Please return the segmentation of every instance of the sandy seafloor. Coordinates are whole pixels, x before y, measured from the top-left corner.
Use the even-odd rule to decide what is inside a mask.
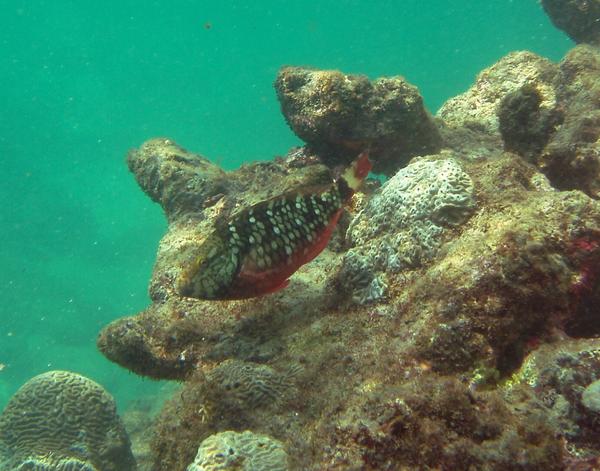
[[[374,76],[402,75],[418,87],[432,113],[448,98],[468,89],[476,74],[510,51],[526,49],[558,61],[573,43],[552,24],[534,0],[454,1],[366,1],[314,0],[241,2],[233,1],[142,1],[6,0],[0,3],[0,158],[2,175],[0,198],[0,408],[26,379],[50,369],[67,369],[81,373],[103,384],[116,398],[122,410],[132,399],[156,392],[164,385],[144,380],[110,363],[96,351],[95,338],[100,328],[113,319],[141,310],[148,302],[146,290],[158,242],[167,226],[160,209],[141,193],[123,161],[126,151],[153,136],[166,136],[232,170],[247,161],[271,159],[299,142],[283,121],[272,85],[277,69],[284,64],[306,65]]]

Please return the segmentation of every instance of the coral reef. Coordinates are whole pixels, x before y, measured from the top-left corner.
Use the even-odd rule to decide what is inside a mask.
[[[497,133],[499,129],[497,109],[502,99],[508,94],[516,91],[527,84],[535,84],[539,95],[541,99],[539,107],[546,110],[551,110],[556,107],[556,95],[554,87],[554,82],[557,72],[555,64],[548,60],[528,51],[511,52],[495,64],[479,73],[472,87],[466,92],[446,101],[437,113],[438,117],[442,118],[445,124],[453,128],[465,127],[490,133]]]
[[[222,316],[222,304],[210,302],[204,304],[204,314],[200,323],[187,314],[198,307],[198,303],[177,293],[176,281],[195,256],[217,219],[227,217],[255,203],[296,188],[315,187],[331,184],[331,171],[307,154],[300,157],[294,152],[289,159],[268,163],[255,163],[226,174],[227,186],[223,188],[206,177],[203,201],[194,201],[190,208],[188,199],[176,199],[182,205],[173,207],[172,200],[159,199],[170,223],[168,232],[161,241],[149,289],[153,304],[139,316],[118,320],[104,329],[98,340],[98,347],[108,358],[140,374],[160,378],[177,379],[188,374],[202,352],[206,352],[213,343],[214,334],[226,326],[235,324],[235,318]],[[168,140],[160,139],[147,142],[137,152],[131,151],[128,157],[152,163],[153,168],[169,168],[173,149],[177,150],[195,164],[189,164],[187,176],[196,182],[197,175],[195,169],[204,163],[200,157],[186,152]],[[172,174],[183,174],[181,169],[170,169],[151,185],[142,187],[152,199],[157,199],[153,188],[164,188],[169,185],[160,178],[166,178],[170,183]],[[129,164],[145,176],[145,169]],[[167,333],[164,329],[170,322],[173,330]],[[216,179],[221,182],[222,174],[215,171]],[[164,341],[171,343],[170,347],[164,348]],[[144,177],[137,176],[138,181],[147,181]],[[195,342],[203,337],[207,342]],[[243,310],[244,303],[237,303]]]
[[[579,189],[596,198],[600,189],[600,121],[598,109],[600,105],[600,85],[597,78],[600,73],[600,50],[582,44],[569,52],[558,65],[529,52],[511,53],[478,75],[474,85],[466,92],[447,101],[436,114],[445,121],[441,131],[447,146],[465,158],[465,153],[487,156],[494,155],[489,146],[501,137],[505,151],[517,153],[537,166],[550,180],[554,187],[561,190]]]
[[[134,174],[139,185],[150,198],[162,206],[169,220],[184,213],[197,213],[199,208],[203,207],[208,199],[223,192],[226,187],[226,173],[204,157],[187,152],[172,141],[164,138],[156,138],[146,142],[138,149],[131,150],[127,157],[127,163],[130,170]]]
[[[379,78],[371,83],[365,76],[347,75],[337,71],[316,70],[297,67],[285,67],[279,71],[275,84],[283,115],[294,132],[331,165],[340,162],[348,164],[348,155],[353,155],[353,150],[369,148],[376,172],[390,174],[405,164],[412,156],[437,152],[441,145],[441,138],[435,125],[423,105],[423,101],[416,88],[401,77]]]
[[[415,89],[400,78],[374,80],[332,72],[290,67],[280,70],[275,86],[288,124],[307,144],[270,163],[255,163],[227,173],[166,139],[152,140],[130,153],[129,164],[142,188],[164,208],[170,226],[160,245],[149,289],[152,304],[139,314],[114,321],[98,337],[98,347],[110,359],[141,375],[183,381],[154,423],[149,455],[154,470],[245,469],[254,453],[236,440],[252,436],[252,443],[276,441],[281,461],[267,469],[444,469],[533,470],[592,469],[600,459],[598,437],[600,418],[600,320],[600,240],[599,105],[599,50],[579,44],[558,64],[528,52],[514,52],[480,73],[471,89],[447,102],[432,121]],[[182,296],[176,288],[179,273],[218,220],[238,214],[250,205],[292,189],[303,191],[330,182],[338,167],[369,147],[377,169],[391,177],[382,185],[371,179],[352,199],[327,250],[295,273],[287,289],[264,297],[231,301],[206,301]],[[206,452],[217,459],[207,463]]]
[[[87,463],[74,458],[52,459],[45,458],[43,459],[27,459],[20,464],[16,469],[16,471],[97,471],[97,468]]]
[[[571,50],[559,64],[559,74],[556,87],[562,115],[561,124],[556,130],[539,156],[537,164],[557,189],[579,189],[596,198],[600,197],[600,84],[597,79],[600,74],[600,50],[582,44]]]
[[[333,446],[326,451],[325,463],[328,469],[350,469],[389,470],[397,469],[518,470],[522,469],[553,470],[563,469],[561,463],[562,447],[545,424],[542,414],[526,416],[518,412],[518,408],[507,404],[495,393],[482,393],[475,395],[455,379],[428,377],[398,388],[391,388],[369,397],[348,423],[335,428]]]
[[[187,471],[239,470],[244,471],[285,471],[289,469],[287,465],[287,456],[281,443],[267,436],[255,434],[249,431],[245,431],[241,433],[227,431],[210,436],[201,442],[194,462],[188,467]]]
[[[458,226],[465,220],[475,207],[473,183],[469,176],[463,171],[456,160],[449,156],[441,160],[418,159],[396,173],[354,218],[347,232],[348,240],[351,248],[345,255],[340,278],[343,286],[354,289],[353,297],[362,303],[375,301],[385,294],[376,295],[378,287],[385,283],[380,272],[390,272],[397,273],[405,269],[418,267],[436,254],[444,235],[444,228]]]
[[[121,421],[117,415],[114,400],[101,386],[82,376],[67,371],[51,371],[32,378],[15,393],[0,417],[0,438],[2,454],[0,461],[2,469],[36,470],[129,471],[137,469],[131,452],[129,440]]]
[[[559,341],[541,345],[527,356],[520,367],[503,386],[509,397],[521,396],[521,402],[529,402],[527,409],[543,412],[547,425],[553,429],[554,433],[562,435],[568,439],[567,447],[573,456],[580,459],[588,459],[598,456],[597,447],[597,437],[600,430],[600,423],[598,419],[598,382],[600,378],[600,341],[596,339],[560,339]],[[524,401],[518,385],[529,385],[529,392]]]
[[[563,114],[557,109],[541,108],[542,97],[537,88],[531,84],[526,84],[516,90],[505,95],[498,107],[497,111],[499,122],[499,128],[504,144],[505,150],[517,153],[530,161],[535,161],[535,157],[540,155],[550,138],[556,127],[563,122]]]
[[[287,392],[293,388],[292,380],[295,374],[294,367],[282,374],[265,365],[233,359],[229,359],[222,362],[207,374],[205,380],[205,399],[211,402],[214,406],[231,410],[238,410],[242,414],[246,410],[251,410],[277,401]]]
[[[542,0],[541,3],[544,9],[551,19],[555,26],[567,33],[576,43],[586,43],[600,45],[600,0]]]
[[[154,350],[154,358],[180,358],[163,371],[155,361],[153,374],[187,379],[181,394],[169,404],[159,419],[153,444],[154,463],[168,464],[171,470],[185,469],[195,454],[190,445],[222,430],[250,430],[268,434],[290,445],[292,464],[300,470],[331,462],[341,466],[369,463],[382,468],[403,449],[394,434],[400,433],[376,416],[365,415],[370,409],[394,416],[395,404],[427,384],[445,383],[444,375],[455,375],[479,407],[487,408],[488,392],[473,392],[473,388],[488,387],[518,368],[534,338],[551,338],[556,329],[593,332],[598,327],[590,314],[598,295],[585,287],[597,277],[593,267],[599,248],[600,205],[580,192],[557,192],[534,167],[515,155],[498,151],[494,157],[467,161],[449,152],[416,160],[365,201],[349,225],[347,243],[355,246],[347,253],[327,252],[296,274],[289,289],[270,297],[244,301],[214,303],[171,297],[138,316],[119,323],[153,328],[152,337],[138,336],[138,345],[146,341]],[[495,406],[497,429],[520,430],[516,436],[502,431],[490,435],[483,449],[470,443],[481,439],[457,429],[430,411],[431,403],[416,406],[439,435],[447,450],[459,446],[450,436],[464,437],[457,455],[434,454],[422,460],[408,453],[398,462],[410,466],[458,466],[497,461],[496,469],[507,469],[510,453],[526,453],[524,469],[557,469],[562,448],[552,434],[539,441],[540,418],[529,428],[531,418],[509,404]],[[348,253],[367,257],[369,244],[415,224],[415,215],[424,215],[442,231],[431,257],[393,269],[383,264],[387,295],[374,307],[352,304],[348,299]],[[429,432],[402,435],[409,445],[424,447],[433,437]],[[364,420],[380,424],[384,431],[355,429]],[[295,363],[303,366],[293,379],[284,371]],[[503,451],[492,457],[491,450],[499,445]],[[296,385],[311,385],[295,395]],[[371,254],[389,255],[371,248]],[[490,395],[494,404],[502,398]],[[320,373],[327,364],[327,376]]]

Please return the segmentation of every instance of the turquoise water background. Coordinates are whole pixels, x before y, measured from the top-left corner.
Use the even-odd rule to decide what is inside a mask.
[[[512,50],[527,49],[558,61],[573,44],[550,23],[536,0],[451,1],[443,0],[336,0],[174,1],[5,0],[0,3],[0,157],[2,177],[0,188],[0,408],[25,380],[48,369],[70,369],[100,381],[125,407],[130,399],[154,392],[160,384],[139,378],[108,362],[94,348],[98,330],[115,318],[137,312],[149,303],[146,290],[158,242],[167,227],[160,209],[139,190],[123,161],[127,150],[154,136],[166,136],[230,169],[246,161],[272,158],[298,143],[281,116],[272,83],[281,65],[307,65],[372,76],[403,75],[419,88],[433,113],[446,99],[469,88],[477,72]]]

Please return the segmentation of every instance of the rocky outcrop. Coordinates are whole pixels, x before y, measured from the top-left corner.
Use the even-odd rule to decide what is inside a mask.
[[[600,0],[542,0],[541,3],[544,9],[551,19],[555,26],[565,32],[577,43],[584,43],[600,45]]]
[[[312,149],[322,156],[326,163],[333,165],[341,163],[347,165],[360,150],[369,149],[375,172],[390,175],[409,161],[411,157],[437,152],[441,146],[441,137],[433,121],[424,106],[422,98],[416,88],[401,77],[380,78],[371,82],[364,76],[343,74],[339,71],[327,71],[285,66],[279,71],[275,84],[283,115],[293,131]]]
[[[130,154],[129,163],[143,189],[164,208],[170,226],[160,245],[149,289],[152,304],[139,314],[114,321],[101,332],[97,345],[107,357],[141,375],[185,381],[180,392],[172,397],[155,424],[151,453],[157,469],[185,470],[199,453],[198,445],[226,433],[252,433],[275,440],[287,451],[290,469],[482,469],[559,470],[592,464],[600,452],[596,441],[599,392],[594,338],[600,334],[600,218],[598,157],[598,51],[590,46],[577,46],[558,65],[529,52],[512,53],[481,73],[469,91],[447,102],[432,121],[414,88],[398,77],[373,81],[332,71],[286,68],[277,76],[276,87],[287,121],[308,145],[272,162],[251,164],[227,173],[167,140],[152,140]],[[328,249],[294,274],[287,289],[263,297],[232,301],[204,301],[181,296],[174,287],[182,267],[218,220],[291,188],[303,189],[326,183],[363,148],[369,148],[377,169],[390,177],[382,184],[371,179],[350,202]]]

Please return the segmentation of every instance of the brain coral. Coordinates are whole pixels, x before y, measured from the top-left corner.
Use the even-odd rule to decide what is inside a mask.
[[[440,245],[445,228],[459,225],[466,220],[475,207],[473,182],[453,157],[440,160],[419,159],[397,172],[369,202],[350,224],[347,235],[353,248],[347,252],[340,276],[345,285],[357,288],[356,297],[359,302],[373,301],[385,293],[385,282],[377,272],[397,272],[403,269],[415,267],[434,256]]]
[[[22,462],[16,469],[16,471],[98,471],[97,468],[87,463],[74,458],[60,459],[54,459],[51,455],[42,459],[28,459]]]
[[[208,398],[228,408],[235,407],[246,409],[264,406],[275,402],[283,396],[293,385],[291,380],[296,371],[294,369],[281,373],[268,366],[234,359],[230,359],[223,362],[206,375]]]
[[[92,471],[96,469],[104,471],[129,471],[137,468],[131,451],[129,439],[116,411],[114,400],[100,385],[80,375],[64,371],[51,371],[32,378],[15,393],[0,417],[0,463],[3,469],[36,470],[69,470]]]
[[[200,445],[194,462],[188,466],[187,471],[214,471],[218,470],[261,471],[285,471],[289,469],[287,455],[282,444],[278,441],[265,435],[256,434],[249,431],[241,432],[226,431],[209,436]]]

